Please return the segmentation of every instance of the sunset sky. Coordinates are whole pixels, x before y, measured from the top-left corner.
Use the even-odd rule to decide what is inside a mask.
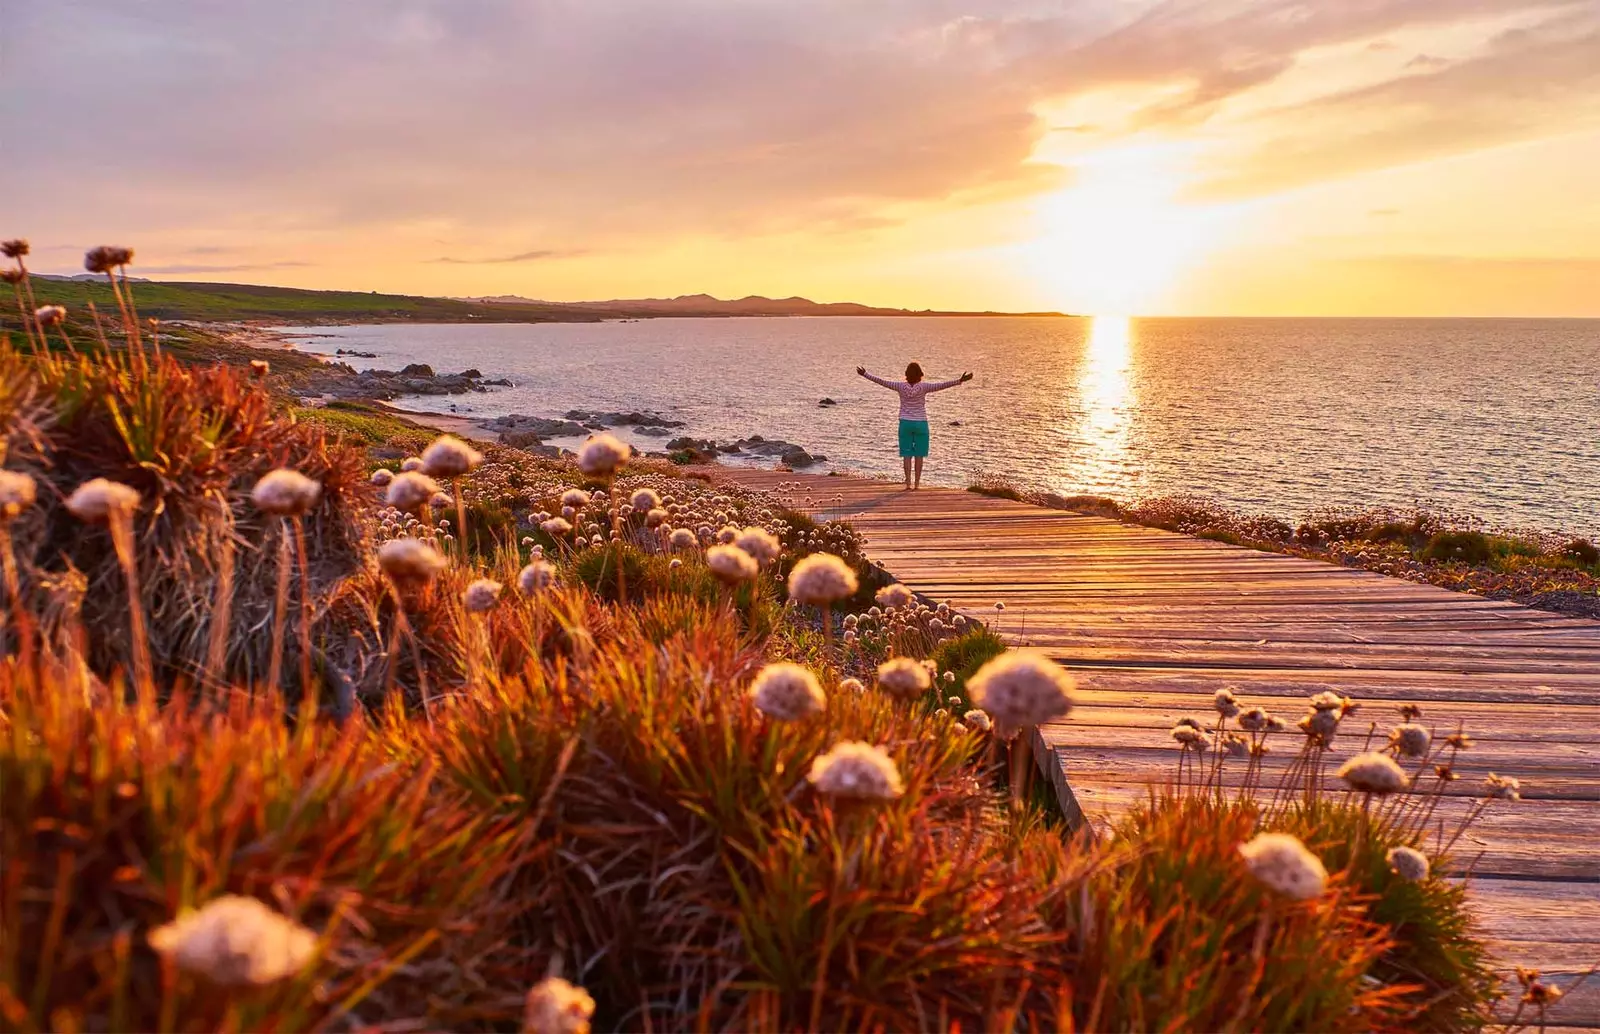
[[[31,237],[38,268],[71,273],[88,245],[133,245],[141,276],[456,295],[509,293],[568,300],[691,293],[793,295],[914,307],[1059,309],[1094,313],[1600,315],[1600,0],[1058,0],[16,0],[0,25],[0,234]]]

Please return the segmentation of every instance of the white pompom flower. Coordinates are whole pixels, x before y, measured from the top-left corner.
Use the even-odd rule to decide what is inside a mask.
[[[1307,900],[1321,895],[1325,888],[1328,875],[1323,863],[1296,836],[1280,833],[1261,833],[1239,847],[1238,851],[1254,877],[1272,890],[1300,900]]]
[[[151,947],[182,970],[200,975],[218,985],[230,987],[266,985],[301,973],[316,954],[317,935],[253,898],[230,895],[216,898],[197,911],[190,912],[149,932],[147,940]]]
[[[777,662],[766,666],[758,672],[750,687],[749,694],[755,707],[769,717],[783,721],[799,720],[821,712],[825,707],[826,699],[822,686],[813,673],[803,666],[787,662]]]

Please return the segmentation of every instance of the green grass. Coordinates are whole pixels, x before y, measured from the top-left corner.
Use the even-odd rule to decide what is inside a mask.
[[[352,443],[372,447],[387,446],[411,452],[419,451],[436,436],[437,432],[391,412],[379,405],[370,403],[338,401],[320,407],[294,406],[290,410],[295,420],[303,424],[320,427]]]

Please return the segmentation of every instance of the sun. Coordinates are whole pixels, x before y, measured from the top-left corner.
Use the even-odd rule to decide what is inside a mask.
[[[1132,148],[1083,156],[1074,163],[1075,183],[1069,188],[1041,199],[1036,208],[1037,237],[1028,250],[1035,275],[1049,285],[1052,296],[1064,298],[1073,311],[1106,314],[1137,314],[1159,308],[1163,298],[1183,272],[1219,242],[1227,211],[1219,206],[1186,206],[1174,200],[1182,185],[1171,152],[1161,148]]]

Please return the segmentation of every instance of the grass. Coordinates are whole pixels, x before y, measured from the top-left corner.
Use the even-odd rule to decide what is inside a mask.
[[[40,497],[0,527],[19,576],[7,589],[0,697],[0,1008],[7,1029],[516,1029],[531,985],[557,974],[588,989],[599,1029],[1447,1029],[1481,1022],[1490,985],[1462,900],[1439,875],[1403,887],[1374,868],[1383,839],[1422,844],[1429,792],[1367,824],[1367,811],[1332,794],[1228,796],[1198,762],[1115,837],[1094,842],[1061,830],[1024,794],[1004,793],[1006,745],[919,702],[840,685],[894,648],[964,678],[1006,645],[990,631],[923,602],[871,618],[872,596],[839,603],[858,633],[848,644],[827,645],[810,610],[782,600],[782,577],[799,555],[830,550],[878,581],[852,528],[815,520],[773,498],[680,476],[670,463],[635,463],[603,482],[611,497],[563,503],[583,480],[572,466],[494,447],[466,479],[467,529],[452,508],[403,514],[384,505],[368,481],[381,415],[334,408],[334,424],[303,419],[242,371],[160,359],[131,345],[74,357],[0,349],[6,469],[34,476]],[[317,948],[278,979],[226,985],[206,958],[158,954],[150,932],[226,894],[246,895],[311,933]],[[247,498],[256,477],[282,463],[317,477],[324,493],[304,517],[312,575],[278,588],[274,561],[284,522],[255,513]],[[104,532],[65,513],[59,498],[88,476],[114,476],[139,488],[133,568],[146,592],[129,600]],[[1237,848],[1262,828],[1296,829],[1332,872],[1323,893],[1302,901],[1270,890],[1250,874]],[[901,792],[871,799],[821,793],[809,776],[821,757],[845,740],[872,745],[902,782]],[[722,528],[752,525],[778,536],[785,555],[736,593],[714,581],[701,554]],[[787,722],[763,714],[747,692],[756,671],[779,659],[806,664],[825,692],[821,713]],[[264,631],[281,612],[297,622],[303,597],[314,616],[311,685],[285,662],[279,686],[262,682]],[[373,559],[378,543],[406,536],[432,542],[451,562],[427,578],[385,574]],[[614,505],[642,488],[657,492],[673,526],[693,531],[699,545],[669,553],[662,532]],[[126,629],[146,609],[155,678],[130,686]],[[556,584],[518,591],[519,568],[537,548],[555,563]],[[489,609],[468,610],[464,590],[483,577],[507,586]],[[583,539],[532,530],[566,505]],[[1307,745],[1292,764],[1316,773],[1322,756]]]

